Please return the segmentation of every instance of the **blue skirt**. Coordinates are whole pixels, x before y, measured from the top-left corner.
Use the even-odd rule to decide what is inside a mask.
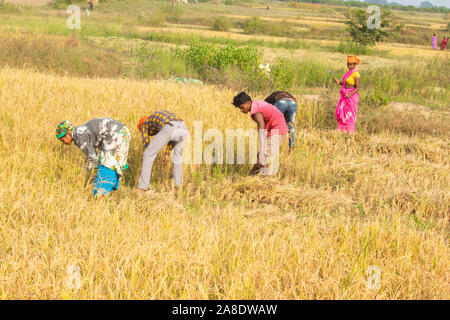
[[[117,174],[115,170],[113,170],[101,165],[99,165],[97,173],[94,180],[93,194],[94,196],[99,195],[106,195],[113,191],[118,189],[119,185],[120,178]]]

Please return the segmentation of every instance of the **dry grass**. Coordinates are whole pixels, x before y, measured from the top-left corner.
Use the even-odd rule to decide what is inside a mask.
[[[449,204],[448,135],[406,136],[390,128],[372,135],[363,126],[354,137],[344,136],[334,131],[334,122],[327,120],[329,108],[324,105],[301,103],[297,120],[299,141],[295,152],[284,155],[279,175],[269,178],[243,178],[250,166],[185,166],[183,193],[177,197],[172,192],[169,173],[161,168],[160,159],[155,165],[153,190],[145,196],[135,194],[133,189],[138,175],[142,152],[136,125],[139,117],[157,109],[166,108],[180,115],[192,132],[194,120],[202,120],[204,133],[208,128],[252,128],[254,124],[230,105],[232,92],[208,86],[198,87],[157,82],[60,77],[6,68],[0,71],[0,165],[3,171],[0,180],[0,298],[34,298],[141,299],[145,298],[222,299],[448,299],[450,295],[448,232]],[[65,148],[54,136],[55,125],[64,118],[78,124],[99,116],[108,116],[127,123],[133,137],[130,152],[130,170],[115,195],[98,201],[93,200],[89,190],[83,190],[83,154],[75,147]],[[376,264],[382,271],[380,291],[366,288],[366,268]],[[68,290],[66,269],[71,265],[79,265],[82,275],[81,290]],[[366,126],[379,126],[372,122]]]
[[[80,76],[99,77],[117,77],[123,74],[124,64],[121,57],[113,51],[105,49],[103,46],[92,43],[81,41],[76,37],[69,37],[37,34],[15,33],[6,33],[0,32],[0,51],[1,65],[21,68],[24,67],[32,67],[44,72],[52,72],[64,75],[68,74]]]
[[[6,0],[5,2],[14,4],[19,5],[24,5],[41,6],[46,5],[47,3],[51,1],[52,0]]]
[[[332,21],[333,19],[328,18],[324,17],[320,17],[316,18],[312,17],[305,18],[305,17],[287,19],[283,20],[289,22],[296,24],[300,23],[303,25],[309,25],[312,27],[345,27],[344,21]],[[248,16],[242,15],[225,15],[225,17],[244,20],[244,19],[248,19]],[[280,18],[268,17],[261,17],[262,20],[276,22],[280,22]]]
[[[262,58],[264,62],[275,63],[279,62],[282,59],[291,59],[299,61],[313,57],[318,61],[326,61],[328,68],[341,68],[347,57],[347,55],[339,52],[321,51],[314,50],[317,46],[313,45],[311,49],[293,49],[271,48],[263,48],[259,50],[263,53]],[[361,70],[378,67],[382,66],[388,68],[395,65],[406,64],[407,62],[395,59],[383,58],[385,57],[359,55],[358,56],[362,61],[360,66],[358,66]],[[314,44],[315,41],[310,41]]]
[[[226,32],[210,30],[200,26],[188,25],[181,26],[172,24],[165,27],[148,27],[140,26],[136,28],[139,32],[160,32],[170,34],[177,34],[177,33],[202,36],[207,37],[215,37],[229,39],[250,41],[248,40],[260,40],[278,42],[292,41],[293,38],[258,35],[247,35],[242,33],[238,30],[232,30],[232,32]],[[448,50],[444,51],[436,50],[431,50],[431,45],[428,47],[421,45],[409,45],[394,43],[378,43],[375,48],[386,51],[393,56],[402,58],[410,56],[429,58],[446,56],[450,56]],[[334,40],[304,39],[304,41],[311,44],[312,48],[316,46],[324,47],[334,47],[338,45],[340,41]],[[389,64],[388,59],[374,57],[370,57],[370,59],[377,59],[385,63]],[[326,55],[332,56],[336,55],[336,53],[325,52]],[[304,50],[291,50],[289,52],[301,52]]]
[[[135,28],[140,32],[150,32],[155,31],[165,33],[173,33],[190,34],[202,36],[207,37],[216,37],[232,39],[239,40],[262,40],[278,42],[292,41],[292,38],[282,37],[278,37],[258,35],[247,35],[239,32],[239,33],[228,32],[218,31],[211,30],[196,26],[191,26],[187,27],[186,25],[180,27],[176,25],[169,25],[166,27],[149,27],[139,26]]]
[[[420,57],[430,59],[437,57],[442,58],[442,57],[446,58],[450,58],[450,54],[449,50],[444,51],[438,50],[431,50],[431,43],[429,47],[424,46],[412,45],[397,44],[395,43],[391,44],[385,43],[380,43],[382,44],[377,44],[377,48],[383,50],[387,50],[393,55],[400,57]]]

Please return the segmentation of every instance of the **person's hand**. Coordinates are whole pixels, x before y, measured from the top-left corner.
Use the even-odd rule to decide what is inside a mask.
[[[97,170],[98,169],[93,169],[95,170],[87,171],[86,174],[85,183],[84,187],[86,188],[86,187],[94,182]]]
[[[267,167],[267,160],[265,155],[261,156],[263,157],[258,157],[257,164],[262,168]]]
[[[338,84],[339,84],[339,80],[335,77],[334,76],[335,83]]]
[[[349,93],[345,95],[345,98],[347,98],[351,97],[351,94]]]
[[[170,159],[170,155],[167,153],[165,154],[164,155],[162,161],[163,161],[163,165],[165,168],[168,164]]]

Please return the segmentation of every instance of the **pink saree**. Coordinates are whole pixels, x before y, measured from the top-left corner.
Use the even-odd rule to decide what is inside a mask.
[[[359,95],[359,93],[353,94],[349,99],[344,96],[356,89],[354,88],[345,88],[345,84],[347,79],[357,70],[353,69],[347,72],[342,79],[343,83],[340,91],[341,97],[337,105],[335,113],[336,119],[338,123],[338,127],[337,130],[344,131],[351,133],[355,131],[355,127],[356,117]]]

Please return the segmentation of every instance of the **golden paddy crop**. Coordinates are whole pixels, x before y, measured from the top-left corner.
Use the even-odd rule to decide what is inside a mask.
[[[290,154],[283,154],[279,173],[271,178],[244,177],[251,165],[185,165],[183,190],[178,194],[173,193],[169,171],[162,168],[159,159],[155,165],[151,191],[143,196],[133,192],[141,162],[142,148],[136,125],[140,117],[159,109],[168,109],[180,116],[192,131],[194,121],[202,120],[204,129],[253,128],[255,124],[229,104],[234,92],[211,86],[193,86],[162,82],[102,79],[82,79],[41,74],[31,70],[5,69],[0,70],[0,240],[0,296],[4,299],[56,299],[75,298],[98,299],[431,299],[449,299],[448,235],[449,191],[448,136],[406,136],[400,133],[385,131],[373,135],[361,129],[354,137],[336,133],[333,126],[316,128],[307,124],[327,115],[324,105],[301,103],[297,119],[298,139],[296,150]],[[106,116],[125,122],[133,135],[129,157],[130,169],[117,192],[107,199],[93,200],[89,189],[84,189],[84,155],[75,146],[65,147],[55,137],[55,125],[65,118],[78,125],[92,118]],[[368,285],[368,266],[376,266],[381,272],[379,290]],[[80,287],[76,290],[67,285],[71,266],[79,267]]]

